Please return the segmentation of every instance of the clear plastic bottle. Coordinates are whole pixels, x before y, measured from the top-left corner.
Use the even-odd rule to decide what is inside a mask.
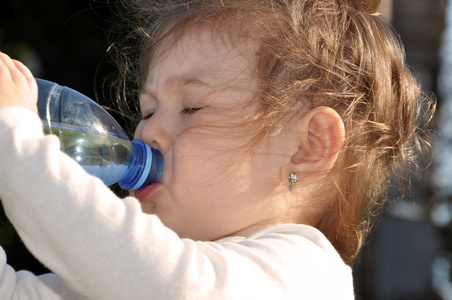
[[[96,103],[84,95],[70,88],[61,86],[53,82],[40,79],[36,79],[38,86],[38,111],[43,123],[44,134],[53,134],[59,137],[61,144],[61,150],[73,158],[89,173],[99,178],[107,185],[118,183],[124,189],[140,189],[160,180],[163,172],[164,165],[163,156],[158,150],[151,148],[141,140],[130,141],[124,131],[111,115]]]

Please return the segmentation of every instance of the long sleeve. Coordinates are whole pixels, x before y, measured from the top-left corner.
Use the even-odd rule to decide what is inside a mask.
[[[0,248],[0,299],[5,300],[15,299],[26,300],[75,300],[80,299],[77,295],[68,289],[62,280],[55,274],[45,274],[40,276],[36,276],[28,271],[21,271],[17,272],[6,263],[6,255],[2,248]]]
[[[161,223],[157,216],[143,214],[137,200],[131,197],[120,199],[115,195],[98,179],[89,175],[74,161],[59,151],[59,140],[55,137],[42,135],[40,120],[33,114],[18,108],[0,109],[0,134],[2,141],[0,147],[0,195],[6,213],[30,251],[49,268],[63,279],[69,287],[88,299],[299,299],[303,297],[321,299],[353,299],[353,292],[350,268],[344,264],[335,250],[321,234],[313,228],[301,225],[289,225],[270,228],[240,241],[198,242],[180,238]]]

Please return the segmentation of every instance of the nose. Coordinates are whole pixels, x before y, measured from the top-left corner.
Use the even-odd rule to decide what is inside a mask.
[[[168,121],[156,114],[148,119],[142,120],[139,124],[135,132],[135,138],[143,140],[147,144],[152,147],[160,151],[164,154],[169,150],[171,144],[171,140],[169,130],[169,126],[167,125]]]

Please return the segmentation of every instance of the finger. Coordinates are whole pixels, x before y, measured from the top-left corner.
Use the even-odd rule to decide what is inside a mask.
[[[33,96],[37,95],[37,90],[36,83],[33,82],[34,78],[29,69],[19,61],[11,59],[7,54],[0,53],[0,58],[3,64],[2,73],[2,77],[7,80],[11,80],[17,85],[21,86],[30,90]]]
[[[3,62],[2,71],[2,76],[6,75],[7,74],[9,75],[8,79],[12,80],[14,82],[21,84],[26,83],[26,79],[23,73],[19,70],[14,62],[14,60],[10,58],[7,54],[1,53],[0,52],[0,57],[2,64]]]
[[[12,60],[12,61],[15,66],[24,76],[29,82],[35,81],[34,77],[29,68],[27,67],[21,62],[17,60]]]
[[[35,98],[37,98],[37,85],[36,81],[32,73],[29,68],[25,66],[22,62],[15,60],[13,60],[13,62],[16,68],[22,73],[25,78],[28,85],[34,96],[36,96]]]
[[[5,66],[9,68],[10,68],[14,65],[11,58],[6,54],[2,52],[0,52],[0,59]]]
[[[5,78],[5,76],[9,76],[6,78],[11,78],[10,70],[11,64],[11,60],[9,56],[4,53],[0,52],[0,70],[2,74],[1,78]]]

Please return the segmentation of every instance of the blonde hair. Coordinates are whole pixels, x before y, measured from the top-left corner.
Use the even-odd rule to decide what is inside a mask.
[[[203,26],[213,31],[228,32],[254,41],[259,45],[257,69],[260,81],[258,96],[260,107],[257,116],[259,130],[255,131],[253,142],[257,142],[283,120],[298,117],[303,109],[326,105],[335,109],[343,120],[346,131],[346,140],[331,175],[335,190],[331,195],[328,208],[316,227],[321,230],[332,243],[346,263],[351,264],[359,251],[377,212],[388,200],[386,194],[395,171],[400,178],[407,178],[410,162],[415,162],[417,150],[421,148],[422,140],[419,135],[421,125],[430,119],[434,109],[428,99],[424,98],[419,85],[405,64],[404,51],[398,39],[391,30],[376,14],[380,0],[227,0],[157,1],[135,0],[123,2],[130,12],[126,19],[135,18],[137,23],[128,23],[132,31],[127,40],[129,44],[120,49],[123,73],[121,78],[122,86],[132,83],[134,92],[138,91],[145,78],[149,64],[156,51],[169,36],[175,40],[189,31]]]

